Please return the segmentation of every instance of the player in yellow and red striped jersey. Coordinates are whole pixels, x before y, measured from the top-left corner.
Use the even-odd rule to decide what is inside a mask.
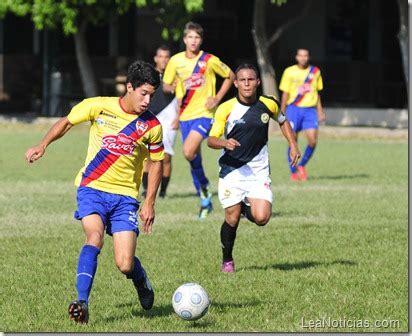
[[[86,237],[86,243],[81,250],[78,262],[76,286],[79,298],[69,305],[69,315],[72,320],[81,323],[88,323],[88,301],[97,266],[97,259],[103,245],[104,231],[113,237],[114,255],[117,267],[134,284],[142,307],[146,310],[153,306],[154,293],[145,271],[135,253],[137,237],[139,233],[137,213],[140,205],[137,198],[143,170],[143,160],[150,155],[152,163],[149,173],[146,199],[140,211],[144,233],[151,233],[155,214],[154,209],[155,198],[162,174],[162,161],[164,157],[162,139],[162,129],[158,120],[147,108],[154,93],[160,82],[159,74],[150,64],[137,61],[129,66],[127,80],[127,93],[122,97],[98,97],[86,99],[74,107],[67,117],[62,118],[54,124],[38,145],[27,150],[26,155],[27,162],[34,162],[44,155],[46,147],[69,131],[72,126],[85,122],[90,122],[89,144],[85,164],[78,174],[75,184],[78,186],[76,219],[81,220]]]
[[[308,64],[310,58],[308,49],[301,48],[297,50],[296,58],[297,64],[286,69],[282,76],[280,84],[280,90],[283,91],[281,103],[281,109],[285,112],[287,117],[291,124],[297,141],[296,134],[301,131],[305,131],[308,141],[308,145],[297,168],[290,166],[291,174],[291,180],[295,181],[300,180],[307,181],[307,175],[305,167],[314,152],[317,143],[318,127],[318,122],[326,119],[323,110],[319,93],[323,88],[323,83],[320,69],[316,66]]]
[[[184,156],[189,161],[194,185],[200,197],[201,204],[199,218],[204,219],[212,209],[211,196],[208,180],[203,169],[200,148],[202,141],[207,138],[215,108],[230,88],[234,79],[234,72],[217,57],[200,49],[203,39],[203,29],[198,23],[188,22],[185,27],[183,40],[186,46],[186,50],[173,56],[166,67],[163,79],[165,92],[174,92],[175,88],[172,84],[177,79],[179,84],[176,89],[176,95],[181,102],[179,114],[179,122],[182,135]],[[216,80],[216,74],[225,79],[217,94],[215,89]]]

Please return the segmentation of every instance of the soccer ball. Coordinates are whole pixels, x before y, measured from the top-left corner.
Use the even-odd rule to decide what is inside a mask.
[[[193,283],[186,283],[177,288],[173,295],[172,303],[174,310],[179,317],[185,320],[191,321],[196,320],[200,318],[206,314],[210,305],[208,296],[206,292],[199,284]]]

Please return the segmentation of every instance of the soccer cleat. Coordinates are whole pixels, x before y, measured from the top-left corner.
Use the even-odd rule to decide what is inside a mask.
[[[88,310],[88,305],[86,301],[84,300],[80,300],[78,301],[73,301],[69,306],[68,310],[71,321],[72,320],[78,323],[83,324],[87,324],[88,322],[89,315]]]
[[[307,181],[308,178],[306,170],[304,166],[298,166],[297,169],[298,169],[298,173],[300,180],[305,181]]]
[[[137,291],[139,300],[141,305],[144,310],[149,310],[152,308],[154,301],[154,291],[144,269],[143,270],[144,277],[136,284],[135,283],[135,287]]]
[[[161,190],[159,193],[159,197],[163,199],[164,198],[166,197],[166,191]]]
[[[225,273],[234,273],[235,271],[235,267],[233,259],[232,261],[227,261],[222,263],[221,271]]]
[[[213,194],[209,191],[209,187],[207,186],[206,188],[202,188],[200,192],[200,206],[199,219],[205,219],[208,215],[213,209],[213,206],[211,201],[212,195]]]
[[[298,181],[300,180],[300,176],[297,172],[295,173],[291,173],[290,180],[293,181]]]

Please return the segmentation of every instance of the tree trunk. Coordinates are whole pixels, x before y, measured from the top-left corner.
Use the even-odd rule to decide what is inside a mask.
[[[268,41],[266,31],[266,0],[255,0],[254,7],[253,21],[252,34],[256,50],[258,66],[260,71],[261,80],[262,84],[263,94],[268,95],[274,95],[279,98],[279,93],[277,87],[275,70],[271,63],[271,59],[268,45]]]
[[[88,53],[86,40],[85,35],[87,24],[86,20],[83,20],[80,24],[78,30],[74,35],[75,49],[76,53],[76,57],[78,64],[84,93],[86,97],[93,97],[98,96],[98,86],[96,76],[93,69],[90,58]]]
[[[409,63],[408,56],[408,0],[398,0],[399,15],[400,21],[399,31],[397,36],[399,41],[402,61],[405,82],[408,89],[408,61]]]

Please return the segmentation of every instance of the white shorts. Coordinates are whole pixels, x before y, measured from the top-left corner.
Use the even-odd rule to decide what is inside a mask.
[[[172,156],[174,155],[174,148],[173,150],[174,142],[176,137],[177,131],[171,128],[172,123],[177,117],[177,100],[178,99],[174,98],[169,105],[164,108],[161,112],[156,115],[157,118],[160,122],[162,126],[163,132],[163,138],[164,152]]]
[[[244,180],[220,178],[219,181],[218,190],[219,200],[221,204],[223,209],[224,209],[239,203],[244,200],[245,197],[267,200],[271,203],[273,202],[273,196],[271,188],[271,181],[270,176],[266,178]]]

